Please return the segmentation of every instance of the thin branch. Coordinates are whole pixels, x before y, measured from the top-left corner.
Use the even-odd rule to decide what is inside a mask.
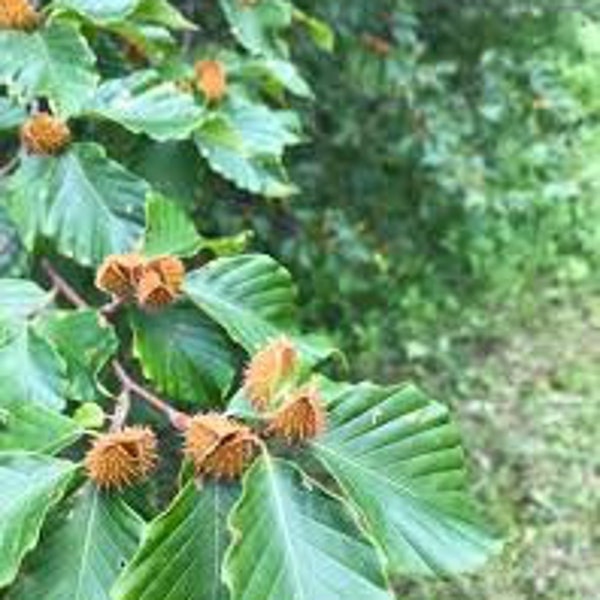
[[[99,311],[102,316],[110,320],[126,302],[126,298],[122,297],[116,297],[111,301],[100,307]]]
[[[7,163],[0,168],[0,178],[2,178],[9,175],[18,164],[19,162],[19,156],[17,155],[10,159]]]
[[[180,412],[158,396],[141,385],[130,376],[121,362],[115,359],[112,363],[113,370],[121,384],[122,388],[118,403],[124,405],[116,407],[113,419],[113,426],[115,421],[121,421],[121,425],[125,422],[129,409],[128,403],[130,395],[133,394],[146,402],[166,416],[174,427],[182,431],[187,428],[190,418],[187,414]],[[42,259],[42,267],[50,280],[55,290],[64,296],[70,303],[79,308],[89,308],[89,304],[85,300],[57,271],[48,259]],[[106,306],[105,310],[112,305],[117,303],[112,303]],[[115,305],[112,311],[117,310]]]
[[[123,389],[116,400],[114,413],[111,418],[111,424],[110,431],[116,431],[122,429],[127,420],[128,415],[131,407],[131,396],[128,390]]]
[[[130,392],[144,400],[158,411],[166,415],[174,427],[180,430],[186,429],[190,419],[188,415],[177,410],[170,405],[155,394],[151,392],[135,381],[127,372],[119,361],[115,360],[112,364],[114,372],[121,383],[124,391]]]
[[[67,299],[70,303],[79,308],[89,308],[88,304],[56,270],[48,260],[44,258],[42,261],[42,267],[50,280],[54,288]]]

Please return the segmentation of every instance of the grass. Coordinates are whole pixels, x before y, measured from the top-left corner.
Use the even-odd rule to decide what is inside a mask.
[[[438,584],[408,582],[398,595],[405,600],[598,600],[600,587],[600,296],[583,299],[574,297],[545,309],[536,318],[512,330],[502,341],[473,348],[455,385],[439,384],[447,398],[449,388],[452,403],[457,411],[472,460],[476,491],[491,514],[506,532],[509,541],[505,555],[480,576]]]

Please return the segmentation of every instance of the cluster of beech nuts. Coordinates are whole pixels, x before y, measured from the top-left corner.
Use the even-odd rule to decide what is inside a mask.
[[[265,417],[266,423],[262,436],[280,438],[289,444],[306,442],[324,432],[326,425],[326,414],[316,383],[297,386],[298,356],[293,344],[286,338],[281,338],[270,343],[252,358],[245,372],[244,391],[258,413]],[[210,412],[189,418],[184,431],[184,455],[192,463],[196,477],[228,480],[240,478],[259,452],[262,442],[258,433],[245,424],[225,414]],[[135,483],[147,477],[157,465],[157,442],[154,433],[146,427],[127,427],[121,430],[101,435],[96,439],[85,457],[85,465],[89,478],[102,488],[118,488]]]
[[[65,122],[58,118],[46,112],[40,112],[31,116],[21,127],[20,134],[21,142],[26,150],[31,154],[42,155],[56,155],[63,151],[71,142],[71,133],[69,128]]]
[[[35,29],[40,24],[40,15],[27,0],[0,0],[0,29],[13,29],[27,31]]]
[[[179,294],[185,275],[185,268],[181,260],[173,256],[164,256],[148,259],[137,253],[130,253],[108,256],[99,268],[96,275],[96,285],[100,290],[104,291],[121,300],[136,300],[141,307],[151,309],[163,307],[173,302]]]

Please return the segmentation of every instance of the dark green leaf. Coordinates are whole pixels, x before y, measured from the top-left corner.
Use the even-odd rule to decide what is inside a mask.
[[[54,7],[71,10],[97,23],[102,24],[123,21],[135,10],[140,3],[140,0],[54,0]]]
[[[258,58],[241,62],[232,69],[232,75],[238,76],[249,83],[254,83],[259,79],[264,80],[268,88],[274,85],[283,88],[300,97],[307,98],[312,98],[313,94],[308,84],[300,74],[295,65],[288,61],[282,59],[270,58]]]
[[[311,363],[322,361],[332,353],[332,348],[316,337],[308,338],[298,334],[296,321],[295,290],[289,272],[269,256],[249,254],[218,259],[189,274],[184,285],[184,291],[193,302],[212,319],[219,323],[234,341],[241,345],[248,353],[253,354],[274,338],[286,334],[295,341],[306,360]]]
[[[33,598],[57,600],[111,600],[109,591],[123,566],[130,558],[137,547],[142,531],[143,522],[117,495],[101,492],[89,483],[78,494],[70,511],[62,516],[62,520],[46,532],[38,548],[25,563],[24,574],[9,595],[9,600],[29,600]]]
[[[66,365],[55,349],[38,331],[35,324],[23,321],[13,321],[0,318],[0,406],[10,406],[16,403],[40,405],[56,410],[62,410],[65,406],[66,378]]]
[[[16,575],[23,557],[38,544],[41,527],[50,508],[58,502],[64,493],[76,467],[73,463],[45,456],[21,452],[0,452],[0,588],[10,584]]]
[[[116,584],[112,597],[116,600],[227,600],[228,594],[220,580],[221,564],[229,536],[226,525],[227,516],[236,495],[237,488],[212,483],[200,488],[194,481],[190,481],[166,511],[150,524],[139,551]]]
[[[293,13],[293,5],[287,0],[262,0],[258,2],[242,2],[238,0],[220,0],[220,4],[233,34],[241,45],[253,54],[268,56],[286,56],[288,52],[286,44],[279,36],[291,25]]]
[[[501,545],[482,526],[467,491],[464,458],[457,429],[450,420],[447,409],[411,386],[380,387],[365,383],[358,385],[327,385],[327,395],[329,416],[329,430],[326,436],[312,444],[315,453],[334,476],[387,557],[389,570],[392,575],[414,574],[441,575],[467,571],[480,566]]]
[[[10,180],[6,200],[8,209],[28,247],[32,247],[37,237],[41,235],[53,239],[59,252],[86,265],[99,263],[106,255],[130,250],[142,235],[144,216],[144,202],[148,187],[146,183],[107,157],[103,148],[95,144],[74,144],[71,149],[57,158],[31,156],[24,158],[19,169]]]
[[[274,111],[262,105],[239,101],[231,104],[224,110],[209,117],[198,130],[194,138],[200,152],[206,159],[213,170],[243,189],[269,197],[286,197],[296,192],[296,188],[288,180],[282,165],[282,158],[285,147],[299,143],[299,124],[295,114],[288,111]]]
[[[59,451],[75,442],[82,434],[81,428],[72,420],[40,405],[26,404],[17,401],[3,406],[3,413],[4,417],[0,426],[0,452],[12,450],[21,450],[51,454]]]
[[[184,15],[166,0],[141,0],[133,16],[134,19],[138,19],[145,22],[158,24],[176,30],[195,29],[196,25],[183,16]]]
[[[196,230],[194,224],[179,205],[159,195],[153,194],[148,197],[146,208],[146,231],[144,241],[144,254],[150,257],[168,254],[186,257],[196,254],[202,246],[203,240]]]
[[[125,78],[107,81],[100,86],[90,109],[92,113],[117,122],[134,133],[144,133],[158,141],[187,138],[200,123],[204,111],[194,100],[193,95],[180,91],[173,82],[162,82],[155,71],[137,72]]]
[[[46,337],[52,342],[62,358],[66,361],[68,384],[67,394],[70,400],[74,400],[82,402],[92,402],[97,399],[98,395],[97,375],[118,348],[118,339],[110,324],[94,310],[55,311],[47,315],[42,321],[41,329]]]
[[[331,27],[325,22],[308,14],[298,10],[295,10],[294,15],[295,19],[306,27],[308,32],[317,46],[327,52],[333,52],[335,48],[335,35]]]
[[[220,258],[189,274],[184,285],[184,290],[190,298],[195,303],[213,319],[224,327],[232,339],[244,347],[248,352],[253,353],[263,347],[267,341],[295,327],[295,290],[289,273],[275,261],[266,255],[243,255],[235,257]]]
[[[159,389],[171,397],[182,402],[205,407],[220,405],[223,397],[230,388],[235,372],[235,360],[226,337],[213,323],[192,307],[176,306],[154,314],[136,313],[133,320],[134,330],[134,353],[141,363],[145,376],[156,384]]]
[[[52,297],[51,293],[41,288],[33,281],[22,279],[5,278],[0,280],[0,318],[17,319],[23,319],[41,310],[50,304]]]
[[[6,130],[15,128],[21,125],[25,121],[27,114],[25,110],[16,104],[11,99],[5,98],[0,98],[0,130]]]
[[[97,79],[94,69],[95,58],[85,39],[74,26],[55,22],[32,33],[4,30],[0,31],[0,81],[29,101],[41,95],[48,97],[51,105],[63,116],[75,115],[87,101],[93,92]]]
[[[392,600],[392,594],[387,590],[375,550],[366,543],[342,502],[322,490],[318,484],[308,479],[289,463],[265,455],[252,467],[245,480],[243,497],[235,507],[230,520],[232,530],[236,534],[226,558],[225,577],[232,594],[232,600],[357,600]]]

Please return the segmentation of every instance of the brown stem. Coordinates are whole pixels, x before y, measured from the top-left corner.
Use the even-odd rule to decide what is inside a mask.
[[[99,311],[102,316],[109,320],[114,316],[125,303],[127,299],[123,297],[118,297],[107,303],[100,308]]]
[[[123,389],[116,400],[114,413],[112,415],[110,431],[117,431],[122,429],[127,419],[131,405],[131,396],[128,390]]]
[[[182,431],[187,428],[190,418],[188,415],[177,410],[156,395],[145,388],[135,381],[126,371],[119,361],[115,360],[112,364],[114,372],[121,383],[124,391],[130,392],[144,400],[158,411],[166,415],[174,427]]]
[[[158,411],[163,413],[174,427],[182,431],[186,429],[191,419],[188,415],[174,408],[155,394],[145,388],[131,377],[119,361],[115,359],[112,363],[113,369],[122,386],[121,398],[134,394],[152,406]],[[70,303],[79,308],[89,308],[89,305],[56,270],[49,260],[45,258],[42,261],[42,266],[55,289],[67,299]],[[122,425],[127,415],[128,405],[122,418],[120,415],[118,405],[115,411],[115,420],[122,419]],[[112,305],[117,303],[110,303],[107,307]]]
[[[50,280],[54,288],[64,296],[70,303],[79,308],[85,308],[89,307],[88,303],[80,296],[62,276],[58,273],[49,260],[44,258],[42,261],[42,267]]]
[[[0,178],[10,175],[10,174],[19,163],[19,156],[14,156],[5,164],[0,168]]]

